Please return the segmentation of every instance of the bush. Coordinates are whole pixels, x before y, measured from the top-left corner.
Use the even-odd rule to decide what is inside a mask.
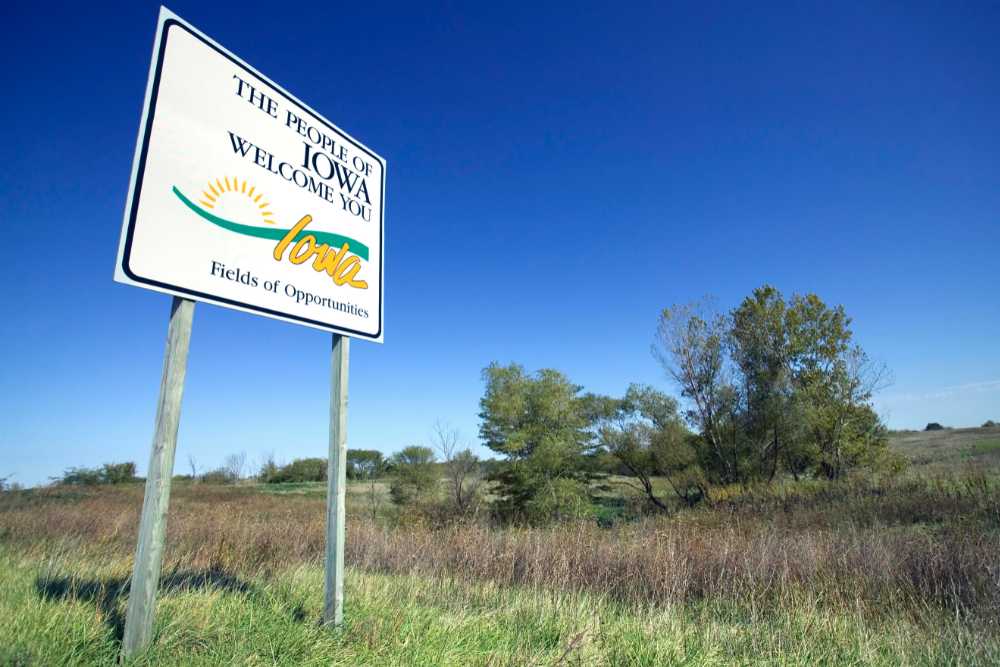
[[[578,480],[567,478],[554,478],[544,483],[523,506],[525,518],[531,525],[545,525],[552,522],[571,521],[594,517],[594,508],[590,501],[586,485]]]
[[[993,420],[988,420],[981,426],[984,428],[990,428],[995,427],[999,424]]]
[[[134,462],[126,462],[122,463],[108,463],[99,468],[72,467],[66,470],[61,478],[52,478],[57,484],[90,486],[95,485],[104,485],[130,483],[139,481],[135,474],[136,466]]]
[[[401,506],[415,503],[429,498],[437,488],[439,478],[438,473],[434,464],[435,458],[433,451],[426,447],[410,446],[405,448],[393,457],[394,471],[395,477],[390,486],[390,494],[394,503]]]
[[[262,483],[271,483],[280,473],[281,467],[277,465],[273,455],[269,455],[265,461],[261,465],[260,469],[257,474],[257,480]]]
[[[110,464],[104,464],[101,473],[103,478],[107,484],[115,484],[128,483],[136,481],[136,465],[133,461],[124,463]]]
[[[291,463],[277,469],[265,480],[269,483],[289,483],[318,482],[327,481],[327,460],[323,458],[306,458],[295,460]]]
[[[19,491],[23,489],[23,486],[16,482],[11,482],[9,476],[4,478],[0,478],[0,493],[12,491]]]
[[[81,468],[72,467],[65,470],[61,478],[52,478],[57,484],[72,485],[84,485],[89,486],[98,485],[104,483],[102,479],[100,469],[79,467]]]
[[[930,422],[932,423],[928,423],[924,430],[927,431],[935,431],[944,430],[944,427],[940,423],[934,422]]]
[[[238,480],[231,470],[224,467],[221,467],[204,473],[200,478],[200,481],[209,484],[230,484],[234,483]]]

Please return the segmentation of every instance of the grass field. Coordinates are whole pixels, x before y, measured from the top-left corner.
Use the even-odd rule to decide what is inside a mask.
[[[894,446],[906,455],[911,462],[911,472],[927,473],[952,471],[963,468],[995,473],[1000,472],[1000,427],[987,428],[949,429],[927,432],[921,431],[896,433],[893,442]]]
[[[906,474],[894,479],[857,479],[839,483],[784,483],[765,490],[719,490],[708,507],[600,527],[593,522],[542,529],[499,529],[480,522],[439,528],[370,519],[368,486],[353,486],[349,495],[347,625],[338,633],[319,627],[322,600],[323,490],[320,485],[240,486],[176,485],[172,504],[154,647],[134,664],[552,665],[909,664],[1000,664],[1000,428],[895,435],[894,446],[913,462]],[[117,655],[142,488],[126,486],[113,488],[58,487],[0,494],[0,665],[111,664]]]

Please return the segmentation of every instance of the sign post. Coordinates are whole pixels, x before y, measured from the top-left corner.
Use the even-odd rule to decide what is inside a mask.
[[[325,570],[325,598],[323,620],[326,625],[341,626],[343,619],[344,549],[346,514],[347,407],[348,399],[349,338],[333,333],[332,340],[331,391],[330,414],[327,504]]]
[[[343,621],[347,391],[349,336],[382,343],[383,327],[385,160],[225,48],[161,6],[115,270],[116,282],[174,295],[152,452],[148,471],[122,650],[127,658],[148,646],[152,632],[194,300],[333,332],[330,407],[324,624],[337,626]],[[323,83],[350,85],[331,69]]]
[[[133,569],[123,640],[122,652],[125,657],[130,657],[147,645],[151,637],[154,617],[155,601],[159,583],[174,460],[194,308],[194,301],[174,296],[171,308],[150,461],[147,474],[138,540]]]

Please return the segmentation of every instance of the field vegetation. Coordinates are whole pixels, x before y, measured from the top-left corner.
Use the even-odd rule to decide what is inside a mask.
[[[888,374],[853,343],[847,314],[810,295],[786,298],[765,285],[726,314],[712,314],[699,305],[664,310],[654,348],[680,396],[638,384],[619,397],[590,394],[557,371],[493,363],[484,370],[480,438],[497,458],[480,461],[453,429],[439,423],[428,445],[410,444],[389,457],[367,449],[349,452],[346,626],[338,630],[320,627],[326,460],[314,458],[279,464],[271,454],[252,467],[244,454],[231,455],[221,468],[177,476],[171,504],[156,639],[135,664],[623,665],[838,664],[1000,664],[1000,425],[954,430],[932,422],[921,432],[888,432],[871,403]],[[0,664],[109,664],[117,656],[143,489],[131,463],[72,469],[47,488],[0,490],[0,619]]]
[[[585,520],[542,526],[498,526],[487,517],[440,523],[390,502],[391,479],[374,481],[379,504],[373,521],[370,482],[352,482],[349,493],[347,626],[339,634],[321,629],[324,484],[320,483],[223,485],[177,482],[170,517],[156,645],[137,664],[649,664],[993,664],[1000,659],[997,612],[1000,607],[1000,485],[991,468],[1000,428],[954,431],[945,445],[933,434],[903,433],[890,439],[894,450],[917,463],[937,451],[942,460],[915,466],[902,475],[713,489],[704,503],[667,514],[645,512],[644,494],[625,485],[605,500],[638,513],[606,522]],[[106,664],[114,658],[121,631],[142,488],[138,484],[55,486],[0,494],[0,615],[13,621],[0,628],[0,662],[7,664]]]

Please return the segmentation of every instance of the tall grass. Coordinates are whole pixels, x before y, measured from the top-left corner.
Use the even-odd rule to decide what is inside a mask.
[[[322,606],[323,574],[320,565],[286,565],[269,576],[182,582],[167,578],[159,598],[155,642],[130,665],[307,665],[462,666],[583,665],[590,666],[867,664],[884,665],[996,664],[1000,657],[1000,644],[945,614],[928,614],[918,620],[890,616],[863,622],[850,612],[823,609],[816,596],[803,595],[794,605],[767,611],[727,599],[682,605],[626,605],[600,594],[532,590],[481,583],[474,586],[432,577],[374,574],[355,569],[347,571],[346,628],[332,633],[318,624]],[[116,626],[124,612],[125,596],[107,585],[128,578],[128,559],[81,559],[78,553],[63,552],[43,562],[0,548],[0,665],[110,665],[117,656]]]
[[[348,528],[347,557],[349,566],[376,573],[433,576],[471,585],[477,583],[597,594],[628,605],[666,605],[704,600],[734,600],[743,603],[778,606],[808,593],[829,609],[864,609],[866,614],[917,614],[930,607],[990,626],[1000,615],[1000,490],[989,479],[972,477],[876,485],[860,482],[830,485],[780,487],[772,490],[722,494],[711,508],[665,517],[649,518],[606,530],[588,522],[543,529],[502,529],[480,524],[459,524],[437,529],[419,525],[381,526],[363,518],[367,511],[356,506]],[[321,562],[325,538],[323,498],[312,496],[279,496],[259,493],[252,488],[198,486],[176,488],[169,521],[165,574],[194,570],[267,577],[287,566]],[[141,501],[141,488],[88,490],[57,488],[3,495],[0,499],[0,539],[23,553],[49,554],[60,545],[103,557],[131,557]]]

